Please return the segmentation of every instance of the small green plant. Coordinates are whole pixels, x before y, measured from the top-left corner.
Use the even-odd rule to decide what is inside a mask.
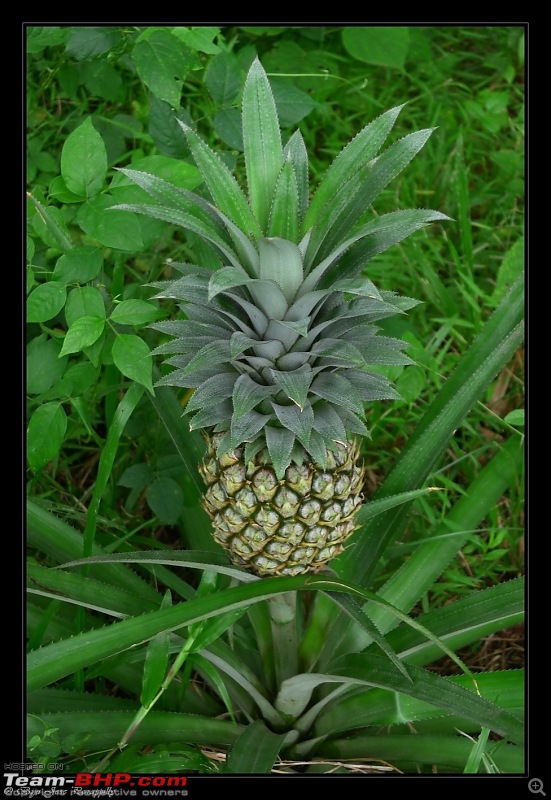
[[[453,28],[420,36],[415,29],[353,29],[167,28],[55,28],[29,31],[31,65],[43,77],[29,154],[29,302],[28,699],[29,758],[64,762],[73,771],[275,773],[398,772],[523,772],[523,670],[474,673],[454,653],[523,620],[523,579],[496,580],[493,553],[506,548],[499,502],[516,485],[522,467],[517,360],[522,341],[523,299],[518,226],[512,213],[492,229],[490,249],[507,258],[491,273],[480,245],[481,228],[499,215],[493,180],[470,186],[465,163],[474,162],[470,141],[456,133],[422,168],[416,158],[400,178],[400,207],[425,205],[424,193],[457,220],[374,255],[365,276],[353,249],[378,237],[387,246],[441,215],[436,212],[396,212],[396,197],[385,190],[378,201],[379,218],[357,216],[353,193],[339,192],[338,168],[350,179],[355,166],[344,150],[324,178],[326,167],[367,118],[381,126],[401,97],[380,91],[382,107],[365,110],[364,70],[399,73],[410,53],[438,47],[441,65],[468,82],[473,51],[478,89],[468,95],[492,111],[504,139],[510,134],[502,110],[516,102],[516,33],[508,63],[493,63],[481,45],[492,34],[466,30],[461,51]],[[379,365],[371,379],[388,395],[393,381],[404,399],[370,403],[368,423],[374,439],[362,441],[368,499],[356,512],[354,531],[323,572],[258,576],[232,561],[212,538],[212,523],[200,506],[204,441],[182,415],[190,409],[195,428],[220,426],[232,450],[255,436],[231,427],[255,410],[276,433],[256,441],[272,461],[277,483],[302,458],[328,462],[339,430],[298,427],[299,407],[330,407],[346,431],[360,413],[359,402],[341,412],[344,382],[362,365],[348,363],[343,347],[321,374],[340,385],[336,393],[306,380],[276,382],[273,362],[266,385],[282,392],[268,411],[254,391],[247,410],[226,354],[203,378],[233,385],[225,398],[186,391],[190,362],[211,343],[194,340],[194,355],[163,335],[190,321],[229,332],[213,343],[248,345],[228,354],[241,365],[253,335],[213,314],[231,313],[254,332],[253,319],[242,311],[253,285],[271,317],[274,290],[263,298],[261,284],[278,274],[285,290],[287,261],[269,256],[255,276],[253,251],[242,234],[251,232],[255,252],[265,235],[299,246],[298,223],[306,209],[305,150],[326,204],[312,197],[310,213],[322,265],[352,223],[351,235],[366,234],[327,267],[327,284],[314,285],[315,260],[303,246],[300,277],[321,293],[318,323],[336,324],[320,316],[338,281],[346,281],[334,312],[366,302],[396,313],[399,295],[421,295],[427,304],[383,320],[374,341],[387,343],[401,363]],[[56,138],[44,98],[57,87],[74,113],[64,137]],[[407,149],[406,142],[422,144],[418,134],[412,134],[366,159],[367,179]],[[231,149],[216,154],[194,131],[192,120],[213,121],[216,136]],[[425,94],[434,103],[442,77],[427,56],[412,77],[435,88]],[[254,100],[271,133],[264,143],[248,139]],[[451,562],[464,551],[478,581],[460,584]],[[156,351],[183,361],[159,379],[150,354]],[[279,319],[299,343],[307,338],[309,319]],[[489,172],[506,163],[511,183],[518,174],[512,139],[510,155],[484,164]],[[279,203],[271,214],[262,178],[273,156],[271,190]],[[497,106],[481,87],[487,71],[503,94]],[[432,667],[445,654],[455,663],[455,674],[443,678]],[[298,448],[270,447],[288,424]],[[431,126],[461,101],[429,106]],[[180,284],[173,279],[174,262],[207,266],[209,274],[186,266]],[[252,216],[242,191],[246,179],[255,185]],[[220,399],[226,414],[213,423],[211,401]],[[494,130],[478,117],[480,142]],[[175,301],[151,299],[152,284]],[[507,376],[510,400],[497,410]],[[100,98],[92,117],[86,92]],[[377,229],[389,218],[409,225]],[[301,138],[289,130],[306,117]],[[409,344],[407,365],[398,339]],[[282,131],[281,150],[275,130],[278,116]],[[481,437],[494,425],[494,440]]]

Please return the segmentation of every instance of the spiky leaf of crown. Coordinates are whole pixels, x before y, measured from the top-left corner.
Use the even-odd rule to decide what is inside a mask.
[[[150,204],[115,206],[163,220],[197,234],[218,252],[225,266],[216,271],[185,263],[170,263],[181,274],[177,279],[155,284],[161,297],[177,299],[187,319],[157,323],[151,326],[175,338],[156,349],[175,369],[158,383],[196,389],[187,407],[192,427],[224,432],[217,449],[220,455],[245,443],[248,456],[265,449],[280,479],[292,460],[301,463],[305,458],[324,465],[327,451],[351,435],[369,435],[362,419],[366,402],[399,397],[388,380],[371,371],[369,366],[411,364],[402,341],[379,335],[375,322],[410,309],[417,302],[377,288],[360,274],[369,259],[432,222],[448,218],[438,211],[420,209],[393,212],[365,221],[365,211],[389,182],[405,168],[430,137],[430,128],[407,135],[378,155],[402,107],[391,109],[364,127],[334,160],[309,203],[307,151],[299,130],[283,146],[274,98],[265,72],[257,58],[250,68],[243,91],[242,122],[248,197],[223,162],[193,130],[181,124],[194,159],[202,174],[212,202],[147,173],[126,169],[121,170],[157,202]]]

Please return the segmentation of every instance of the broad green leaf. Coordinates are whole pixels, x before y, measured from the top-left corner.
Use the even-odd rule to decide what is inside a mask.
[[[524,409],[515,409],[507,414],[504,418],[504,422],[506,422],[510,425],[517,427],[524,427],[525,421]]]
[[[132,161],[130,170],[119,169],[111,183],[111,190],[135,182],[136,173],[143,173],[156,177],[177,187],[191,192],[202,183],[202,177],[199,170],[191,164],[173,157],[169,158],[164,155],[152,155]],[[176,128],[181,139],[180,127],[176,121]]]
[[[208,90],[215,102],[221,106],[230,105],[236,101],[240,92],[243,80],[243,76],[240,64],[236,56],[229,52],[221,52],[209,61],[205,75],[205,82]]]
[[[27,391],[31,394],[40,394],[46,391],[56,383],[62,376],[67,366],[67,359],[59,357],[61,346],[59,341],[48,338],[45,333],[33,339],[27,346],[26,361]]]
[[[135,335],[121,334],[117,334],[112,349],[113,361],[122,374],[144,386],[153,394],[152,375],[152,369],[153,365],[151,360],[149,347],[143,339]]]
[[[311,95],[303,91],[289,82],[279,79],[275,76],[271,81],[271,85],[279,119],[282,127],[290,127],[295,125],[306,116],[318,105]]]
[[[282,479],[291,461],[291,455],[295,440],[295,436],[292,431],[284,428],[277,428],[267,425],[265,428],[265,433],[267,445],[271,461],[274,467],[278,480]]]
[[[160,475],[149,486],[146,495],[147,503],[151,509],[163,524],[174,525],[178,522],[184,507],[184,498],[181,486],[172,477]]]
[[[224,108],[216,112],[214,119],[214,129],[218,137],[229,147],[234,150],[242,152],[244,148],[243,144],[242,129],[242,117],[240,109],[232,107]]]
[[[29,424],[27,434],[27,457],[30,467],[35,471],[41,469],[53,459],[59,451],[63,442],[67,426],[67,418],[63,407],[58,403],[53,402],[41,405],[32,415]]]
[[[66,284],[71,284],[75,283],[82,284],[90,282],[99,275],[103,265],[103,256],[101,248],[85,245],[74,247],[74,248],[59,258],[56,264],[53,275],[54,279]]]
[[[173,35],[189,47],[194,50],[212,55],[220,53],[220,47],[212,41],[220,34],[220,27],[201,26],[193,27],[176,27],[172,28]]]
[[[66,52],[80,61],[97,58],[105,53],[117,44],[120,40],[121,36],[121,32],[113,28],[107,27],[81,26],[77,26],[70,29],[70,35],[66,47]]]
[[[26,52],[30,54],[38,53],[46,47],[55,46],[65,43],[70,31],[67,27],[53,26],[29,26],[26,31]]]
[[[251,208],[263,231],[267,229],[270,207],[275,187],[282,164],[282,145],[276,106],[267,76],[259,60],[255,59],[248,73],[243,92],[243,138],[247,179]]]
[[[154,478],[154,470],[147,464],[144,463],[140,464],[134,464],[126,469],[118,481],[118,485],[126,487],[140,490],[144,488],[152,482]]]
[[[81,351],[95,342],[100,337],[104,330],[105,326],[105,318],[94,316],[81,316],[71,324],[65,336],[60,354],[62,356]]]
[[[104,142],[101,136],[92,124],[90,116],[68,136],[64,143],[61,155],[61,173],[67,187],[74,194],[90,199],[99,193],[103,186],[107,173],[107,155]]]
[[[83,199],[82,196],[77,195],[69,191],[61,175],[57,175],[51,182],[49,186],[49,192],[50,196],[56,199],[60,204],[82,203]]]
[[[76,220],[78,224],[84,232],[104,246],[120,250],[131,252],[141,251],[144,247],[144,239],[139,219],[121,211],[111,211],[115,203],[114,198],[107,194],[101,194],[88,203],[82,205],[78,212]]]
[[[30,294],[27,301],[27,322],[45,322],[56,316],[61,310],[65,304],[66,298],[66,289],[62,282],[53,280],[46,283],[38,285]]]
[[[105,319],[106,315],[104,299],[99,289],[91,286],[73,288],[68,295],[65,307],[65,317],[69,327],[73,325],[80,317],[90,316]]]
[[[149,133],[155,144],[159,153],[174,159],[189,158],[189,149],[186,142],[181,135],[181,130],[176,120],[180,119],[191,124],[191,119],[188,112],[181,107],[175,111],[169,104],[159,99],[155,95],[151,95],[150,99],[149,122]]]
[[[269,730],[261,720],[256,720],[246,728],[231,748],[226,763],[225,772],[232,774],[265,774],[270,773],[285,739],[285,734],[276,734]]]
[[[141,326],[157,319],[159,315],[159,310],[152,304],[142,300],[136,299],[122,301],[116,305],[110,317],[110,321],[125,325]]]
[[[408,27],[362,26],[355,27],[343,27],[342,32],[343,45],[350,55],[359,60],[370,64],[379,65],[399,69],[403,69],[409,49],[409,31]]]
[[[167,102],[175,109],[179,108],[183,80],[195,60],[186,46],[181,42],[167,29],[155,29],[145,38],[138,39],[132,50],[131,57],[133,62],[140,77],[156,97]]]

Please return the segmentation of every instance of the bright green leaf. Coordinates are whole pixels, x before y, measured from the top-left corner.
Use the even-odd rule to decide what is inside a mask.
[[[183,80],[194,61],[190,56],[190,50],[183,44],[167,29],[153,30],[147,37],[138,39],[132,51],[131,57],[140,77],[151,91],[160,99],[166,101],[175,109],[179,107]]]
[[[100,248],[87,245],[83,245],[75,247],[67,253],[61,256],[57,262],[53,274],[54,278],[64,284],[70,284],[75,283],[82,284],[87,283],[95,279],[101,271],[103,264],[103,255]]]
[[[146,387],[151,393],[153,392],[152,377],[152,369],[153,365],[150,355],[150,351],[148,346],[143,339],[135,335],[118,334],[113,344],[112,353],[114,362],[118,369],[127,377]]]
[[[105,305],[102,295],[99,289],[89,286],[75,288],[69,292],[65,308],[65,315],[68,326],[70,326],[79,318],[85,316],[93,316],[103,318],[106,316]]]
[[[105,319],[97,316],[83,316],[74,321],[69,328],[66,334],[60,356],[78,352],[91,345],[100,337],[103,332],[105,325]]]
[[[92,124],[92,120],[89,116],[85,121],[68,136],[63,147],[61,157],[61,173],[68,189],[75,194],[89,199],[98,194],[102,188],[107,172],[107,156],[104,142],[101,136]]]
[[[50,281],[36,287],[31,293],[27,301],[27,322],[45,322],[53,318],[60,312],[64,305],[66,300],[66,289],[64,285],[57,281]]]
[[[135,326],[148,324],[158,318],[159,314],[159,310],[152,304],[142,300],[136,299],[132,299],[123,301],[117,304],[110,317],[110,321],[125,325],[131,325]]]

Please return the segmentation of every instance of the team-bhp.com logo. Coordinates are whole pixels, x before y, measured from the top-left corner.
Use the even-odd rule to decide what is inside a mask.
[[[128,773],[78,773],[74,776],[54,775],[20,775],[15,772],[4,772],[5,785],[4,792],[5,796],[24,797],[41,797],[50,798],[59,796],[74,797],[180,797],[189,795],[186,787],[187,777],[178,775],[132,775]]]

